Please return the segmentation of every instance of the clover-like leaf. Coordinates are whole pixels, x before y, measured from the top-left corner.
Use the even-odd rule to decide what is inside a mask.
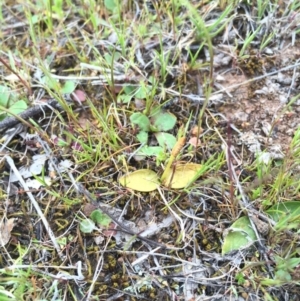
[[[136,152],[134,156],[135,160],[139,161],[143,160],[147,157],[155,156],[155,157],[159,158],[163,156],[165,159],[166,152],[165,154],[164,148],[163,148],[160,146],[151,146],[145,145]]]
[[[147,97],[147,95],[149,95],[151,90],[151,86],[147,86],[141,85],[137,90],[135,94],[135,97],[138,98],[143,99]]]

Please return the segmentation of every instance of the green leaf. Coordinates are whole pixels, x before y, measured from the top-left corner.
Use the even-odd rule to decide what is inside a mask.
[[[264,286],[273,286],[271,287],[283,285],[286,282],[278,279],[272,279],[264,278],[264,279],[260,281],[260,284]]]
[[[117,97],[117,99],[118,103],[122,103],[126,104],[130,102],[132,98],[132,96],[130,95],[119,94]]]
[[[69,143],[64,140],[60,138],[58,138],[57,145],[61,147],[64,147],[69,146]]]
[[[235,277],[235,278],[237,281],[239,285],[243,285],[245,283],[245,279],[243,274],[239,272]]]
[[[276,222],[275,229],[287,229],[298,228],[300,223],[300,202],[298,201],[289,201],[285,202],[276,204],[267,210],[266,213]]]
[[[137,124],[141,130],[146,132],[149,131],[150,123],[150,122],[147,116],[139,112],[138,112],[136,113],[135,113],[130,116],[130,120],[133,124]]]
[[[127,85],[129,86],[126,86],[123,88],[124,92],[126,95],[130,95],[133,96],[134,94],[134,92],[136,88],[133,86]]]
[[[279,256],[275,256],[276,268],[278,270],[284,270],[291,271],[300,264],[300,258],[280,258]]]
[[[254,242],[256,240],[256,236],[255,233],[251,227],[251,225],[250,221],[248,217],[245,216],[240,218],[232,224],[229,230],[231,230],[225,238],[223,244],[222,249],[222,253],[223,255],[231,251],[240,249],[241,248],[247,246],[250,242]]]
[[[140,155],[149,157],[152,156],[156,156],[161,155],[159,154],[165,150],[162,147],[158,146],[148,146],[146,145],[140,149],[136,154],[136,155]]]
[[[40,15],[35,15],[31,16],[31,17],[30,21],[33,25],[38,23],[40,21],[41,17]]]
[[[169,133],[159,132],[160,133],[155,133],[155,136],[160,146],[164,148],[166,147],[168,150],[172,150],[177,141],[175,137]]]
[[[145,85],[141,86],[142,87],[138,88],[135,94],[135,97],[138,98],[143,99],[148,98],[146,97],[150,94],[151,88],[150,86],[143,86]]]
[[[288,282],[292,280],[292,277],[291,276],[287,271],[283,270],[279,270],[275,272],[275,280],[279,280],[284,282]]]
[[[0,85],[0,105],[6,108],[8,105],[10,94],[11,93],[7,87],[2,85]]]
[[[148,142],[148,133],[143,131],[142,131],[137,134],[137,138],[140,143],[145,144]]]
[[[66,81],[61,90],[61,93],[64,94],[69,94],[73,92],[75,90],[76,86],[76,85],[74,81],[68,81],[70,80]]]
[[[49,88],[53,90],[60,89],[59,79],[58,81],[58,79],[54,79],[48,76],[45,76],[41,78],[41,83],[48,87]]]
[[[138,191],[143,192],[147,192],[154,191],[159,185],[159,179],[157,175],[154,171],[147,169],[141,169],[124,176],[123,176],[119,179],[119,183],[123,186]]]
[[[136,87],[130,86],[125,86],[123,89],[124,94],[118,94],[117,98],[118,100],[118,102],[125,103],[129,103],[134,95],[136,90]]]
[[[113,11],[116,6],[116,4],[115,0],[105,0],[104,3],[105,6],[108,10]]]
[[[174,128],[175,125],[177,120],[176,116],[169,112],[162,112],[162,111],[155,115],[151,118],[152,124],[158,131],[168,131]]]
[[[94,210],[90,215],[91,220],[95,222],[96,224],[107,227],[111,222],[111,221],[110,217],[102,212],[101,210],[97,209],[98,210]]]
[[[95,228],[95,223],[90,219],[86,219],[82,221],[81,220],[80,227],[80,231],[84,233],[91,233]]]
[[[283,217],[294,217],[300,215],[300,202],[298,201],[289,201],[285,202],[276,204],[270,208],[266,211],[272,218],[274,221],[278,221]]]
[[[27,109],[27,104],[24,100],[20,100],[12,104],[9,108],[10,111],[15,114],[18,114],[22,112]]]

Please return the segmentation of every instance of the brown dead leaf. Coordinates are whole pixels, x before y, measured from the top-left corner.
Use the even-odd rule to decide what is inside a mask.
[[[15,218],[11,218],[6,221],[5,222],[3,217],[0,223],[0,247],[5,246],[9,241],[11,236],[11,232],[14,226],[14,224]]]

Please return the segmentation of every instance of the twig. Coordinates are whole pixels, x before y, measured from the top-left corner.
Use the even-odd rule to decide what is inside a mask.
[[[57,252],[59,257],[63,260],[64,260],[60,247],[56,240],[56,238],[48,222],[40,208],[39,205],[31,193],[29,188],[19,172],[16,167],[13,160],[10,156],[6,155],[5,154],[5,158],[10,167],[13,171],[23,187],[35,209],[41,219],[50,238],[53,244],[53,245]]]
[[[231,144],[231,128],[230,126],[231,122],[229,119],[227,126],[227,140],[226,155],[226,159],[228,168],[229,186],[230,199],[231,207],[234,213],[234,216],[236,216],[236,202],[234,196],[233,175],[232,177],[233,171],[232,157]]]
[[[18,115],[6,118],[2,121],[0,121],[0,131],[3,131],[9,128],[13,127],[17,124],[21,122],[21,123],[25,123],[25,125],[29,126],[32,125],[24,121],[27,120],[40,114],[45,111],[48,111],[54,108],[55,109],[63,109],[56,99],[50,99],[47,103],[31,107],[19,114]]]

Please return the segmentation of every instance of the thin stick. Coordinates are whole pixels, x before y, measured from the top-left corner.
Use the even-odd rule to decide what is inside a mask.
[[[1,121],[0,122],[0,131],[3,131],[7,129],[15,126],[16,124],[21,123],[33,129],[33,131],[37,129],[30,123],[25,120],[35,117],[45,111],[53,110],[54,109],[63,110],[63,109],[56,99],[50,99],[47,103],[36,105],[27,109],[19,114],[15,114],[8,109],[1,106],[0,107],[1,110],[13,116],[8,117]]]
[[[236,206],[237,204],[234,197],[233,175],[233,167],[232,160],[231,141],[231,130],[230,125],[231,121],[229,119],[227,126],[227,139],[226,156],[228,168],[228,173],[230,189],[229,188],[230,195],[230,199],[231,207],[234,213],[234,216],[236,216]]]

